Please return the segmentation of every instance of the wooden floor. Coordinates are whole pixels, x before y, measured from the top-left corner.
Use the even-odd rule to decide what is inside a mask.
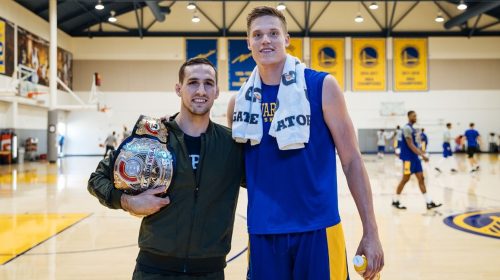
[[[59,164],[35,163],[26,163],[22,165],[0,166],[0,279],[130,279],[134,267],[137,251],[137,236],[141,220],[122,211],[105,209],[86,191],[86,183],[89,175],[95,168],[100,158],[94,157],[71,157],[60,160]],[[428,189],[434,200],[445,203],[438,211],[426,211],[423,197],[418,190],[415,179],[411,180],[404,191],[403,202],[409,209],[402,212],[391,207],[391,198],[401,175],[401,167],[391,154],[380,160],[370,155],[364,157],[372,185],[377,219],[386,258],[386,264],[381,279],[500,279],[500,165],[497,155],[480,155],[481,170],[471,175],[464,155],[457,156],[459,171],[456,175],[446,171],[439,175],[433,168],[439,160],[440,155],[432,155],[430,165],[425,166]],[[228,257],[230,261],[226,270],[226,279],[245,279],[247,234],[246,229],[246,191],[242,190],[239,200],[232,250]],[[339,168],[339,191],[341,215],[346,237],[348,258],[351,262],[361,235],[361,225],[342,172]],[[468,212],[474,213],[447,219],[469,230],[463,232],[444,223],[447,217]],[[353,273],[351,268],[351,279],[362,279]]]

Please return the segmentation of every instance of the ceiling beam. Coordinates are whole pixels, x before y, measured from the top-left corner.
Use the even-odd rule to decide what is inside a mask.
[[[500,20],[497,21],[489,24],[487,24],[479,28],[478,30],[482,31],[483,30],[496,25],[500,24]]]
[[[488,1],[484,2],[481,2],[474,6],[469,8],[464,12],[457,16],[449,19],[443,26],[447,29],[463,24],[469,20],[469,19],[491,10],[500,6],[500,1]]]
[[[286,9],[287,13],[289,14],[292,19],[297,25],[301,30],[303,32],[304,32],[304,28],[302,26],[290,10],[291,9]]]
[[[134,6],[134,11],[136,18],[139,34],[139,35],[142,40],[143,36],[143,32],[142,23],[140,19],[139,13],[137,8],[137,4],[136,1],[133,2]]]
[[[475,23],[473,27],[470,31],[469,35],[469,39],[471,37],[477,28],[478,23],[480,20],[482,16],[482,14],[478,15],[480,16],[477,16]]]
[[[358,32],[347,31],[343,32],[309,32],[309,38],[336,37],[385,37],[385,31],[371,32]],[[431,36],[450,37],[467,37],[470,32],[456,31],[445,31],[441,32],[394,32],[390,35],[393,37],[427,37]],[[128,31],[118,32],[120,31],[106,32],[90,31],[86,30],[76,33],[72,36],[79,37],[137,37],[139,31],[135,29],[131,29]],[[168,32],[156,31],[152,32],[148,31],[144,33],[144,37],[183,37],[187,34],[184,32]],[[209,37],[213,38],[218,37],[222,37],[222,32],[192,32],[188,35],[193,38],[200,37]],[[500,36],[500,31],[481,31],[477,30],[474,34],[474,36]],[[226,37],[246,37],[246,32],[227,32]],[[291,37],[304,37],[303,32],[290,32]]]
[[[310,1],[306,1],[304,2],[305,14],[305,35],[307,38],[310,31],[309,25],[310,17],[311,7],[311,3]]]
[[[392,10],[390,19],[389,24],[387,28],[386,36],[389,37],[391,35],[393,28],[392,29],[393,22],[395,15],[396,8],[397,6],[397,2],[393,2]]]
[[[363,1],[361,3],[362,5],[368,13],[373,20],[374,20],[381,30],[384,30],[384,28],[378,20],[373,14],[371,11]]]
[[[221,29],[205,12],[197,5],[196,4],[196,9],[213,25],[217,30],[221,30]]]
[[[400,18],[399,20],[395,22],[393,26],[391,26],[391,29],[394,30],[394,29],[408,14],[418,5],[420,1],[416,1]]]
[[[250,1],[246,1],[245,5],[244,6],[239,12],[233,20],[229,25],[227,29],[229,31],[234,24],[240,16],[244,11],[248,5],[249,5]]]
[[[92,11],[87,12],[93,16],[94,20],[90,20],[72,29],[67,32],[71,35],[76,34],[82,31],[86,30],[94,25],[98,24],[101,22],[107,22],[107,17],[105,16],[97,17]],[[106,10],[115,10],[115,18],[121,15],[134,10],[133,4],[129,2],[127,3],[115,2],[117,3],[107,3],[106,6],[107,6]],[[136,4],[141,7],[147,6],[144,2],[140,2]],[[77,0],[75,3],[79,3]]]
[[[324,6],[326,7],[323,7],[320,13],[313,21],[309,29],[312,30],[312,29],[323,14],[327,9],[332,2],[333,1],[328,1],[328,3]]]

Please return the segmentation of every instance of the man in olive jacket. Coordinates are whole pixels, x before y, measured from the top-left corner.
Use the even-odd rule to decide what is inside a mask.
[[[173,179],[166,197],[155,196],[163,190],[151,189],[135,196],[127,195],[113,186],[113,155],[101,161],[95,172],[91,174],[88,185],[89,192],[97,198],[101,204],[113,209],[122,209],[134,215],[145,216],[142,221],[139,234],[139,244],[140,250],[132,279],[224,279],[225,259],[230,250],[235,212],[244,163],[242,146],[235,143],[228,128],[214,123],[209,118],[210,110],[219,93],[217,86],[217,74],[215,68],[208,60],[198,58],[189,60],[182,65],[179,72],[179,82],[176,86],[176,93],[181,99],[181,111],[164,122],[168,129],[168,148],[175,156],[175,167]]]

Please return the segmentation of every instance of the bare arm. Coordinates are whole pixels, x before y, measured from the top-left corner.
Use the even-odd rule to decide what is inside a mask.
[[[411,137],[406,137],[405,135],[405,140],[408,146],[411,150],[411,151],[420,156],[425,160],[423,161],[428,161],[428,158],[426,157],[424,152],[420,149],[416,147],[413,143],[413,141]]]
[[[384,258],[382,249],[378,234],[378,230],[374,213],[372,195],[369,179],[360,154],[357,143],[353,125],[347,110],[343,94],[339,87],[337,81],[330,75],[324,79],[323,88],[322,105],[323,109],[324,119],[334,140],[342,165],[343,171],[346,176],[349,188],[357,207],[363,226],[363,236],[356,254],[363,254],[368,258],[369,262],[367,269],[364,275],[365,279],[372,279],[382,268],[384,264]]]
[[[231,128],[232,126],[232,121],[234,110],[236,95],[233,95],[230,100],[228,104],[227,113],[227,119],[228,127]]]

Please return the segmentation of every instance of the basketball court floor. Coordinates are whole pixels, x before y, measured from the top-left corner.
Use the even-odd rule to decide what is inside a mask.
[[[42,162],[27,162],[21,165],[0,166],[0,279],[130,279],[138,250],[137,241],[140,219],[120,210],[110,210],[99,204],[97,200],[87,192],[87,180],[101,158],[97,157],[68,157],[59,160],[58,164],[49,164]],[[401,175],[401,169],[393,155],[387,155],[382,160],[371,154],[364,156],[374,195],[374,202],[378,225],[385,254],[385,266],[381,279],[498,279],[500,272],[500,191],[500,166],[497,155],[484,154],[480,156],[481,171],[471,174],[464,155],[457,155],[458,173],[454,174],[444,171],[441,175],[433,169],[441,156],[432,154],[430,164],[425,167],[428,189],[434,200],[442,202],[444,206],[435,211],[427,211],[414,177],[407,185],[403,194],[403,202],[409,209],[401,211],[391,207],[391,198]],[[226,271],[226,279],[245,279],[247,257],[246,208],[246,191],[241,189],[231,250]],[[339,169],[339,191],[341,215],[346,238],[351,279],[362,279],[353,271],[351,262],[362,233],[360,221],[341,169]]]

